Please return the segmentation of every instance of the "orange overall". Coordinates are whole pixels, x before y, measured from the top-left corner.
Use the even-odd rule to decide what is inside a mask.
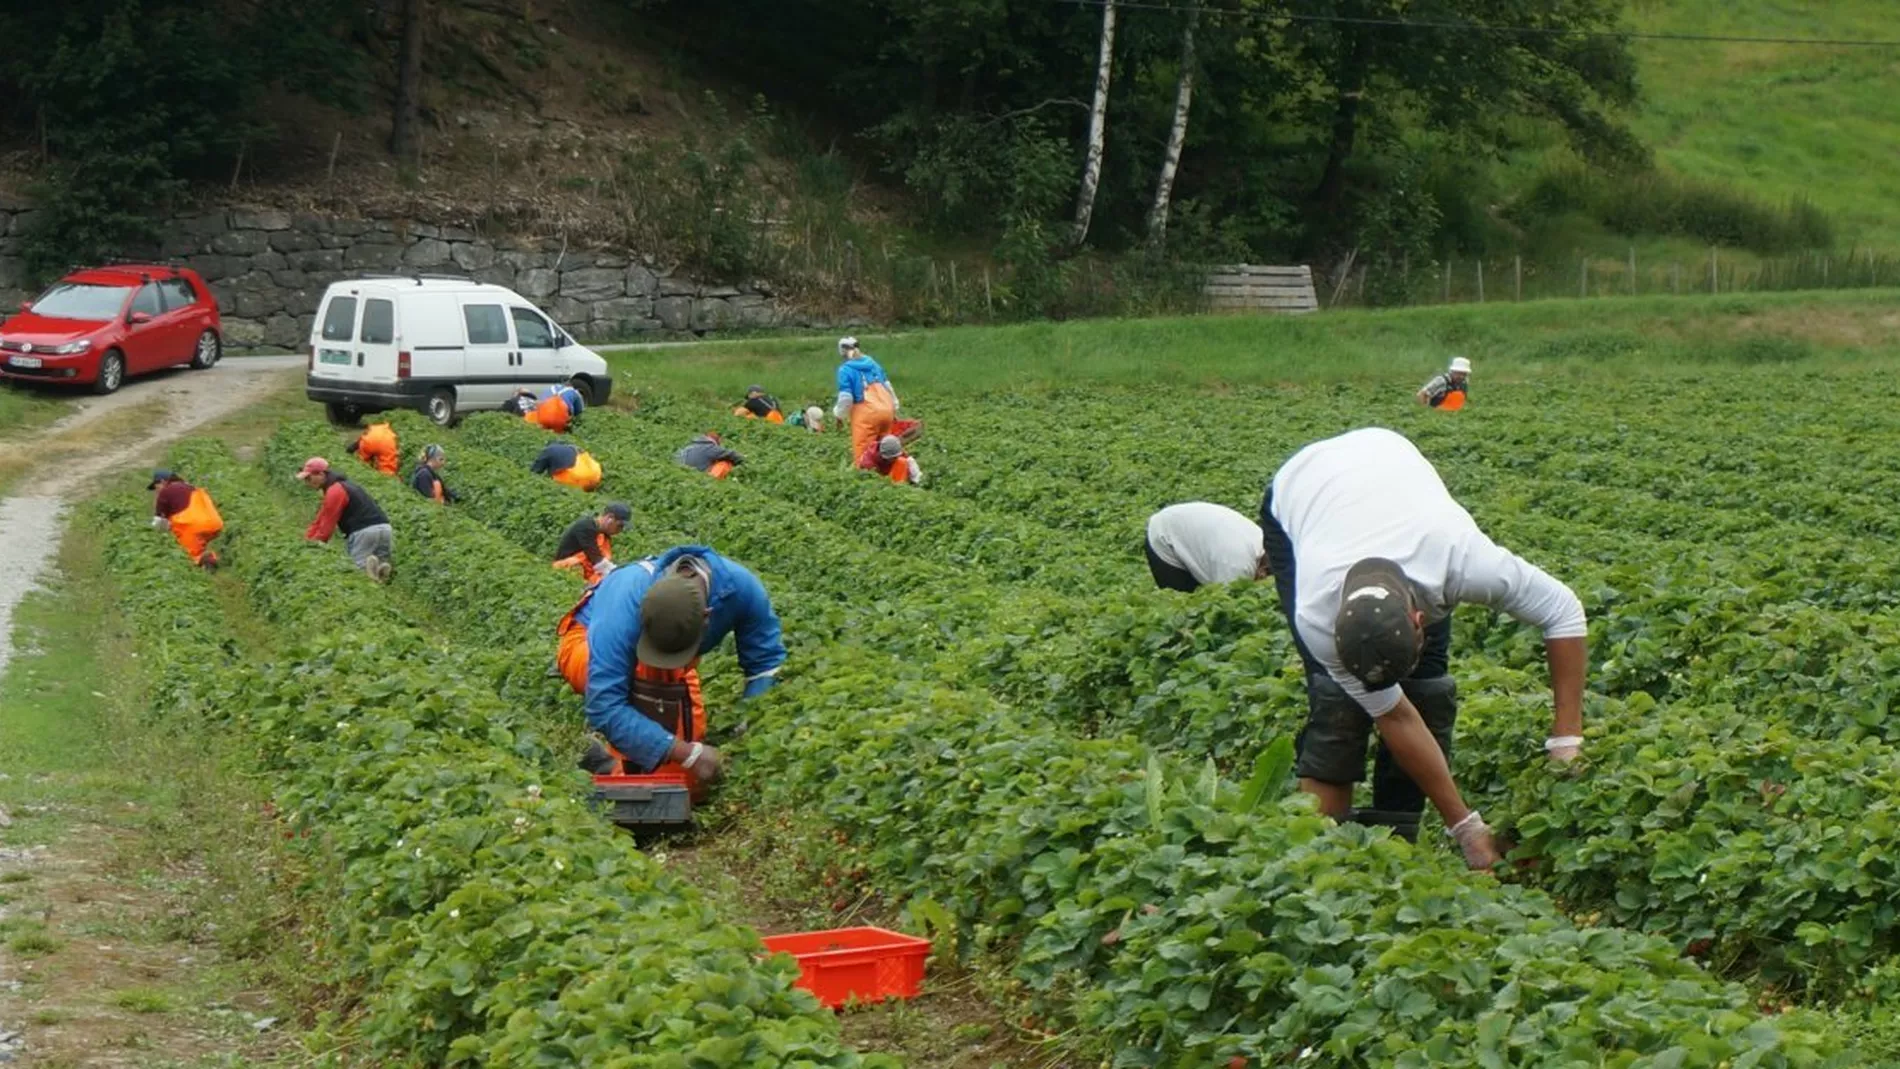
[[[373,466],[383,474],[393,476],[397,475],[399,458],[396,433],[388,422],[371,424],[359,439],[357,453],[362,462]]]
[[[602,577],[597,567],[583,551],[553,562],[554,569],[580,569],[586,585],[590,587],[599,581]],[[596,534],[596,542],[601,562],[605,563],[611,560],[611,544],[606,534]]]
[[[193,488],[188,506],[169,518],[170,529],[175,539],[194,564],[203,564],[209,543],[223,531],[222,518],[207,492],[199,488]]]
[[[707,717],[695,661],[683,669],[662,669],[635,662],[630,703],[643,714],[671,731],[677,739],[687,742],[703,741],[707,728]],[[587,630],[575,617],[594,592],[591,586],[580,602],[564,616],[557,626],[557,667],[575,694],[586,695],[588,661]],[[677,771],[688,775],[696,798],[702,790],[696,776],[675,761],[665,761],[655,771]],[[605,746],[616,762],[616,775],[632,771],[625,767],[625,756],[607,742]]]
[[[569,428],[570,414],[566,402],[557,394],[541,401],[523,417],[527,422],[556,433],[565,433]]]
[[[1456,411],[1464,407],[1467,395],[1464,389],[1454,389],[1447,393],[1437,407],[1443,411]]]
[[[882,382],[866,385],[863,390],[863,400],[853,405],[850,411],[853,456],[861,454],[867,446],[874,446],[878,439],[891,432],[895,416],[895,397],[887,386]]]
[[[555,481],[589,492],[598,488],[602,480],[602,469],[598,461],[585,451],[577,452],[575,463],[572,467],[553,473],[552,477]]]
[[[721,460],[713,462],[707,469],[707,474],[715,479],[725,479],[734,468],[733,462]]]

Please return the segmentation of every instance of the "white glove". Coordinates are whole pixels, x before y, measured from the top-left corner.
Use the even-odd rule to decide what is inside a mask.
[[[603,558],[595,567],[596,574],[604,578],[618,567],[611,559]]]
[[[1468,868],[1479,871],[1490,871],[1501,859],[1490,830],[1477,811],[1473,810],[1459,822],[1446,830],[1455,839],[1461,848]]]
[[[1579,757],[1583,740],[1581,736],[1552,736],[1545,741],[1545,749],[1551,761],[1558,765],[1567,765],[1573,762]]]
[[[838,394],[833,411],[834,417],[841,422],[848,418],[853,404],[852,394],[848,391],[842,391]]]
[[[169,520],[163,516],[154,515],[151,520],[151,527],[155,530],[163,530],[169,526]]]
[[[710,785],[718,782],[723,776],[723,756],[717,749],[700,742],[694,742],[688,755],[682,762],[682,767],[693,772],[700,781]]]

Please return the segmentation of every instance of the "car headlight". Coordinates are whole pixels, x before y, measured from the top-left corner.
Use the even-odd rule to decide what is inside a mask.
[[[80,340],[67,343],[54,347],[49,350],[53,355],[73,355],[88,351],[92,345],[91,340]]]

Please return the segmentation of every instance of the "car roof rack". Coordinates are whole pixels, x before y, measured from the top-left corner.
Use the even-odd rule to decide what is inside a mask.
[[[372,272],[359,275],[360,279],[413,280],[419,286],[426,280],[466,282],[479,285],[470,276],[438,273],[423,273],[419,272],[401,273]]]

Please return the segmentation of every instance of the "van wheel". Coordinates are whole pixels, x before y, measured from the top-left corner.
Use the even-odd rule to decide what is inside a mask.
[[[587,405],[591,406],[596,404],[592,380],[586,376],[575,376],[570,380],[569,385],[580,393],[583,401]]]
[[[425,412],[429,419],[437,425],[445,428],[453,426],[457,417],[455,396],[452,390],[444,388],[433,391],[430,395],[426,405]]]
[[[341,402],[328,402],[325,407],[328,419],[334,424],[341,426],[356,426],[360,421],[362,412],[356,406]]]

